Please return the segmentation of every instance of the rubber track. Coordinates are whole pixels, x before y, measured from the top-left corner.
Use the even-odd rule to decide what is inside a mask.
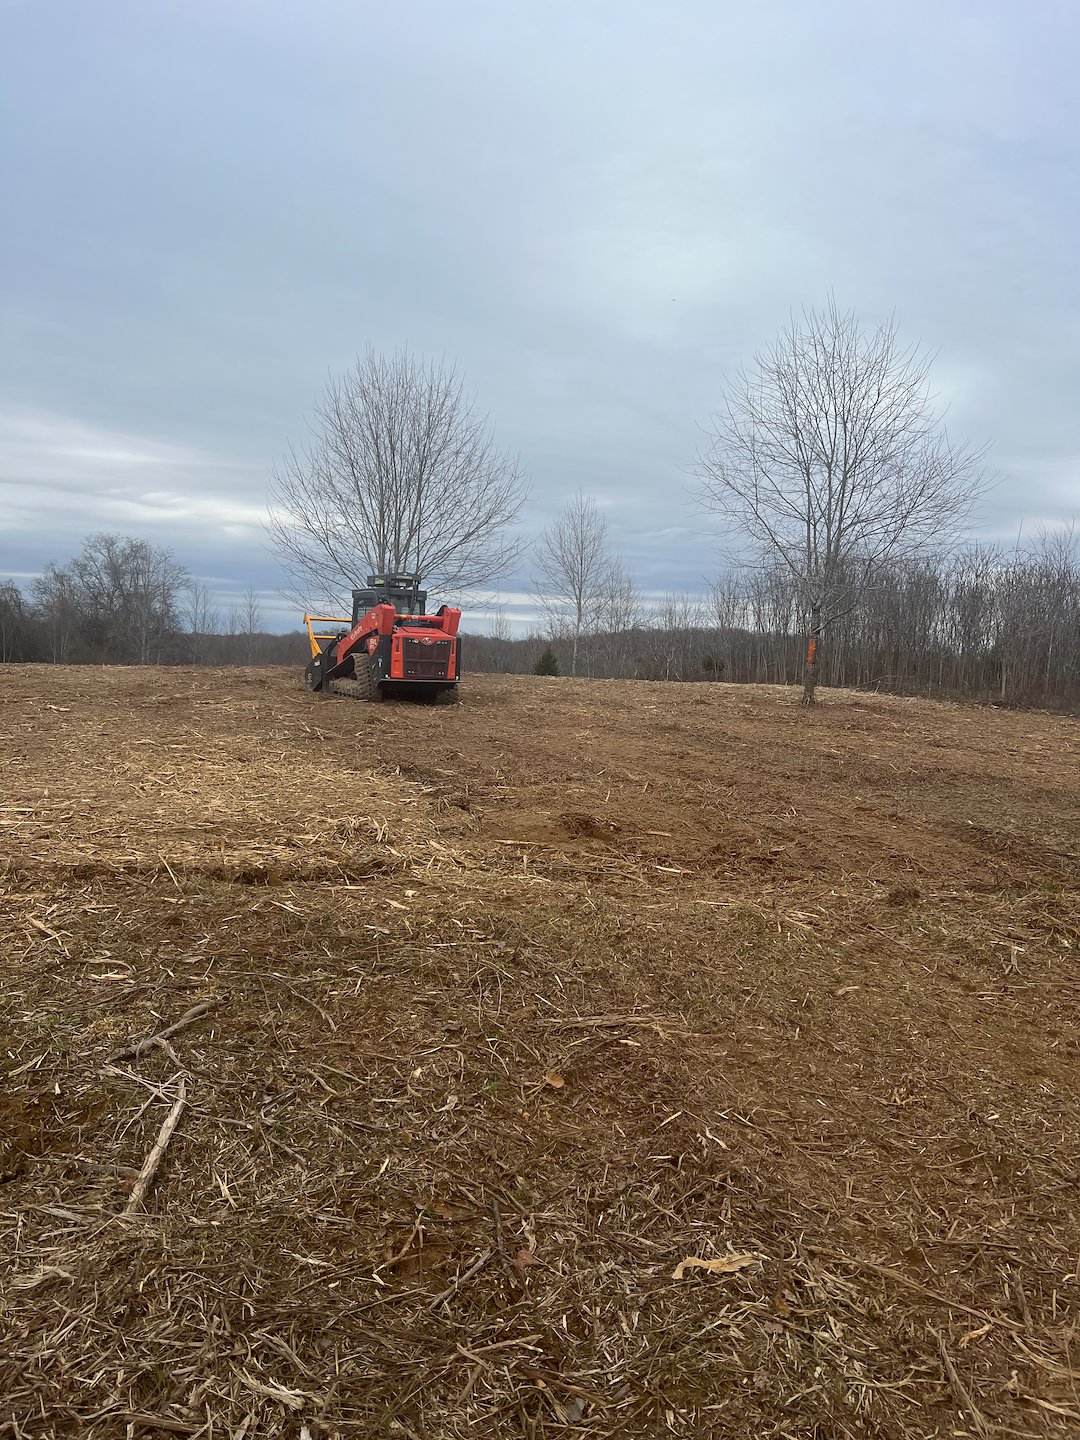
[[[375,702],[381,700],[381,695],[371,676],[370,658],[366,654],[354,657],[355,679],[334,679],[328,682],[328,690],[333,695],[370,702]]]

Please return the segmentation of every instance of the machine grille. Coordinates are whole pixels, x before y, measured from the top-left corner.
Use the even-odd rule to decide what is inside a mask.
[[[448,679],[451,654],[451,642],[447,640],[435,640],[428,642],[405,638],[402,647],[403,671],[405,677],[410,679],[431,680]]]

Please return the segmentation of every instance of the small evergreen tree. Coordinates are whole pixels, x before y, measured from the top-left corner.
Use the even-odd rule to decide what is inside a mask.
[[[557,658],[549,645],[534,665],[534,674],[538,676],[559,676],[559,670]]]

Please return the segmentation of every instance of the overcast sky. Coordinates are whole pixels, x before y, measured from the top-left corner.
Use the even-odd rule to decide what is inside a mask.
[[[326,378],[366,348],[411,350],[454,359],[505,443],[521,453],[533,491],[524,526],[535,533],[579,486],[596,496],[643,590],[698,589],[717,564],[713,541],[686,493],[687,471],[727,374],[773,336],[794,308],[834,295],[871,325],[895,311],[906,336],[940,352],[934,374],[955,437],[990,444],[999,485],[979,518],[983,535],[1000,538],[1080,511],[1080,8],[1067,0],[904,0],[752,0],[530,0],[286,0],[1,0],[0,576],[31,577],[48,559],[66,560],[89,530],[116,529],[168,545],[226,601],[252,584],[279,629],[297,618],[273,596],[282,579],[259,530],[268,469],[303,423]],[[504,586],[522,620],[527,572]]]

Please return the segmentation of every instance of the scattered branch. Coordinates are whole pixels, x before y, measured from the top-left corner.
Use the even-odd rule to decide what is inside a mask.
[[[461,1288],[465,1284],[484,1268],[496,1252],[492,1248],[483,1252],[471,1266],[428,1304],[427,1309],[432,1312],[436,1310],[446,1301],[455,1295]]]
[[[182,1078],[179,1083],[177,1098],[161,1126],[156,1142],[147,1157],[134,1184],[130,1198],[123,1212],[125,1216],[131,1215],[140,1208],[153,1181],[186,1104],[186,1085]]]
[[[110,1054],[108,1058],[110,1062],[126,1058],[139,1058],[150,1048],[160,1044],[177,1064],[175,1056],[166,1043],[170,1037],[193,1024],[215,1007],[219,1001],[212,999],[197,1004],[184,1013],[177,1021],[152,1035],[138,1040],[132,1040]]]

